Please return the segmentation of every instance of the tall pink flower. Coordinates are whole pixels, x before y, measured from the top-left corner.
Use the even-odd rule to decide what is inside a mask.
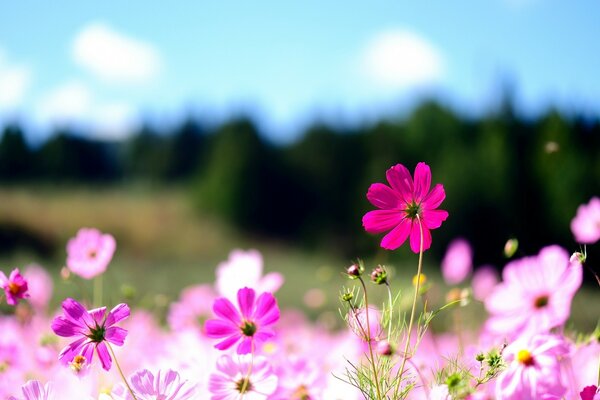
[[[77,236],[69,240],[67,246],[67,267],[75,274],[85,279],[90,279],[101,274],[105,271],[113,256],[116,246],[116,242],[112,235],[108,234],[102,234],[99,230],[92,228],[83,228],[78,231]]]
[[[508,365],[507,369],[498,376],[496,384],[496,399],[501,400],[535,400],[545,398],[561,398],[567,390],[561,381],[560,359],[568,354],[569,346],[563,338],[556,336],[543,334],[534,336],[526,340],[514,342],[505,349],[503,353],[505,361]]]
[[[266,400],[277,388],[278,379],[264,357],[256,357],[252,361],[252,356],[248,355],[237,356],[237,359],[228,355],[223,355],[217,361],[217,371],[209,376],[209,390],[211,394],[211,400]]]
[[[14,306],[16,306],[19,300],[29,296],[28,291],[28,283],[25,279],[20,273],[18,268],[15,268],[10,274],[9,278],[0,270],[0,287],[4,289],[5,294],[7,303]]]
[[[101,362],[103,368],[108,371],[111,367],[112,361],[106,342],[119,346],[122,346],[127,335],[127,330],[113,325],[131,315],[128,304],[120,303],[107,313],[105,307],[89,310],[72,298],[68,298],[62,302],[62,307],[65,315],[56,317],[51,324],[52,330],[60,337],[75,337],[76,340],[63,349],[59,355],[59,360],[77,371],[91,364],[95,349]]]
[[[214,346],[220,350],[226,350],[238,342],[237,353],[242,354],[253,352],[257,343],[263,342],[275,335],[270,326],[279,321],[280,313],[276,300],[272,294],[267,292],[262,293],[255,302],[255,290],[246,287],[239,290],[237,294],[238,309],[226,298],[218,298],[213,305],[213,311],[219,319],[211,319],[205,322],[206,335],[211,338],[224,339]]]
[[[588,204],[583,204],[579,206],[575,217],[571,222],[571,229],[577,242],[584,244],[592,244],[596,242],[600,239],[600,198],[596,197],[593,197]]]
[[[390,250],[396,249],[402,245],[410,235],[410,246],[413,252],[419,253],[421,244],[420,224],[422,225],[423,233],[423,250],[429,249],[432,240],[430,230],[439,228],[448,216],[447,211],[437,209],[445,198],[445,192],[442,184],[437,184],[430,192],[431,180],[431,171],[427,164],[421,162],[415,167],[414,182],[408,169],[401,164],[391,167],[386,173],[386,178],[390,186],[380,183],[375,183],[370,186],[367,195],[367,199],[380,210],[371,211],[364,215],[362,222],[366,231],[370,233],[380,233],[391,231],[382,238],[381,247]]]
[[[519,259],[507,264],[503,271],[503,282],[497,285],[485,301],[486,308],[491,315],[485,325],[488,332],[513,339],[520,335],[529,335],[546,332],[550,329],[564,324],[570,315],[571,301],[582,282],[582,265],[578,262],[570,262],[569,254],[563,249],[557,246],[549,246],[541,250],[538,256]]]

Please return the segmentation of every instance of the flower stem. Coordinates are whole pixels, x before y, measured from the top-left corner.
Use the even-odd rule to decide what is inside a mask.
[[[119,363],[112,348],[112,347],[109,342],[105,342],[110,352],[120,375],[127,388],[134,400],[138,400],[134,393],[123,373]]]
[[[100,307],[102,306],[103,288],[102,275],[99,275],[94,278],[93,299],[94,308],[95,307]]]
[[[369,350],[371,364],[373,371],[377,395],[377,399],[382,399],[381,395],[381,391],[379,385],[379,380],[374,358],[374,353],[373,351],[371,334],[369,318],[369,306],[366,286],[362,278],[358,277],[359,281],[360,281],[363,288],[363,293],[364,297],[366,318],[367,332],[367,342]]]
[[[242,385],[240,389],[240,395],[246,393],[246,390],[249,389],[250,383],[250,377],[253,369],[254,353],[254,349],[255,345],[254,340],[252,340],[251,345],[251,358],[250,363],[247,374],[246,375],[246,379],[243,380]]]
[[[386,285],[388,293],[389,307],[389,312],[388,331],[388,335],[387,337],[388,343],[391,339],[391,331],[393,319],[393,303],[391,289],[389,284],[386,280]]]
[[[394,393],[394,398],[397,397],[408,356],[408,350],[410,343],[412,329],[415,313],[417,299],[420,288],[422,264],[424,239],[423,234],[423,229],[419,214],[416,218],[419,224],[420,232],[420,248],[419,255],[417,276],[410,317],[409,321],[407,337],[402,357],[403,357],[400,369],[398,371],[396,386]]]

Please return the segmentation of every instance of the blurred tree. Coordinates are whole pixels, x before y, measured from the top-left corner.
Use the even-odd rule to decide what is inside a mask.
[[[34,171],[32,153],[25,141],[23,132],[21,128],[17,123],[6,125],[3,131],[0,143],[0,177],[3,181],[14,182],[29,179]]]

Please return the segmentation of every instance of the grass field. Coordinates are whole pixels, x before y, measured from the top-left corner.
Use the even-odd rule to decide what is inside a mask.
[[[66,295],[91,298],[91,283],[75,279],[66,282],[60,279],[60,269],[64,265],[66,241],[82,227],[94,227],[113,234],[117,241],[117,252],[103,279],[104,301],[110,305],[126,299],[134,304],[151,310],[162,318],[169,302],[177,299],[182,288],[193,284],[214,282],[214,269],[219,262],[226,260],[230,250],[255,248],[262,252],[266,271],[278,271],[284,274],[286,282],[276,296],[284,308],[298,308],[329,326],[339,326],[341,320],[337,312],[339,291],[348,281],[341,273],[351,260],[341,259],[324,252],[312,252],[275,240],[243,235],[212,217],[200,215],[190,207],[185,190],[178,187],[160,190],[148,187],[125,187],[99,188],[45,186],[41,187],[17,187],[0,189],[0,225],[7,238],[14,241],[11,251],[0,254],[0,268],[5,271],[35,262],[47,268],[55,279],[54,306]],[[574,300],[573,326],[581,331],[592,331],[598,322],[597,304],[600,297],[598,288],[590,287],[580,291]],[[382,252],[373,260],[367,260],[368,264],[390,263],[398,273],[394,285],[400,284],[405,293],[410,294],[410,280],[416,268],[417,258],[406,250],[405,257],[390,259],[388,252]],[[472,327],[483,317],[483,306],[475,302],[463,311]],[[428,297],[432,304],[442,304],[447,288],[435,283]],[[426,254],[425,272],[432,282],[441,282],[435,260],[428,259]],[[385,292],[374,287],[375,297],[384,298]],[[451,322],[442,316],[440,326],[447,326]],[[307,291],[312,294],[307,302]]]

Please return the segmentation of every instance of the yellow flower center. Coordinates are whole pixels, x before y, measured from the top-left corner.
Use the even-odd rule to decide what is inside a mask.
[[[523,349],[524,350],[520,350],[517,354],[517,360],[522,364],[526,366],[530,366],[534,364],[534,359],[531,353],[527,350]]]
[[[427,278],[425,274],[422,274],[418,275],[414,275],[413,279],[412,280],[412,285],[416,287],[417,286],[417,282],[419,282],[419,286],[423,286],[427,281]]]
[[[73,360],[69,363],[70,367],[75,373],[79,373],[85,365],[86,363],[86,359],[84,356],[80,355],[76,355]]]

